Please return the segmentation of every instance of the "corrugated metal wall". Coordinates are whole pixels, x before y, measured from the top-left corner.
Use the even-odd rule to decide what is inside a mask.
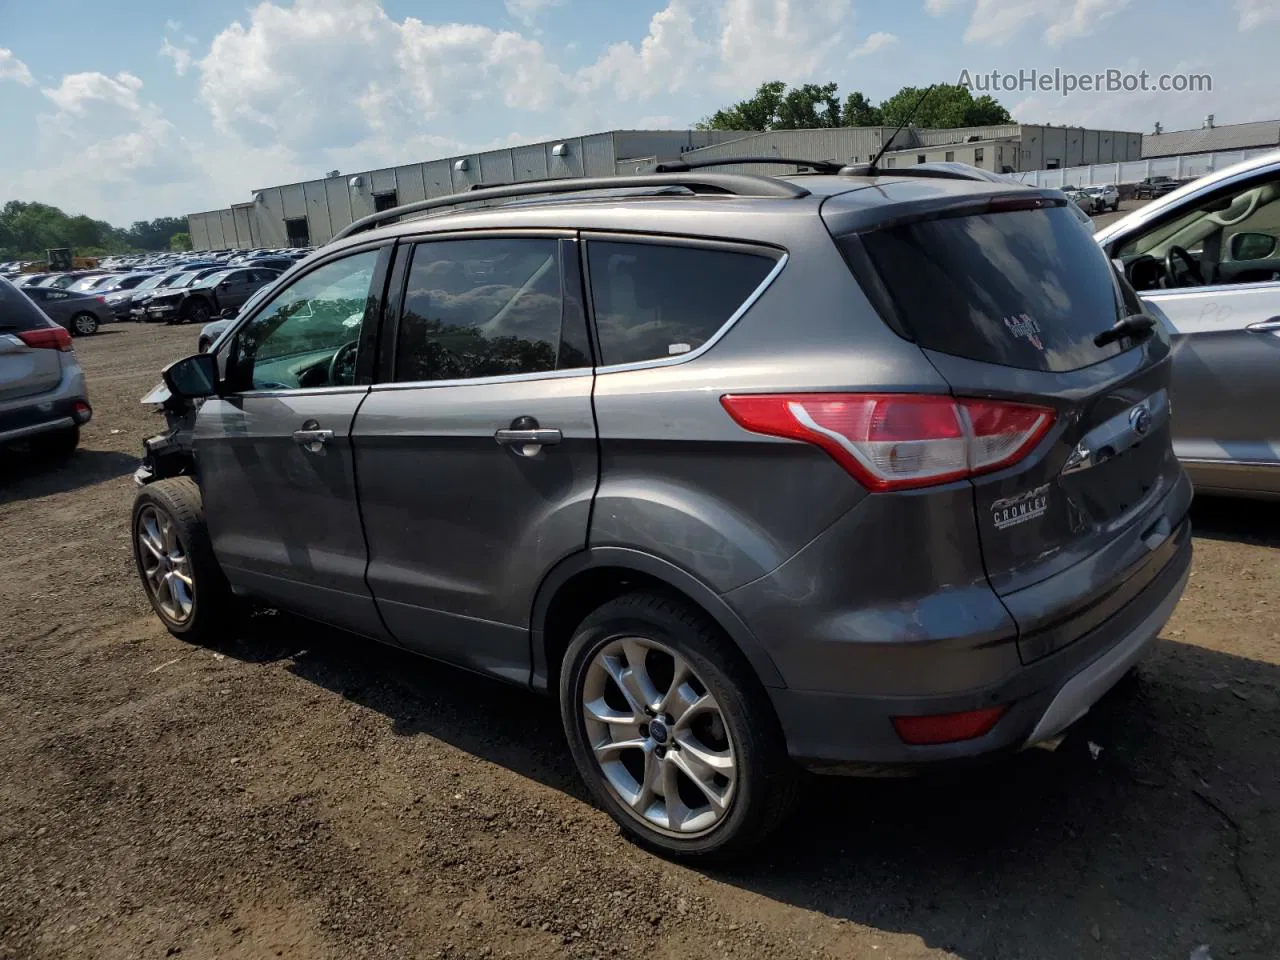
[[[358,173],[258,190],[259,198],[234,217],[229,210],[190,214],[187,220],[195,249],[276,247],[288,244],[285,218],[306,217],[312,244],[322,244],[351,222],[374,211],[374,194],[394,193],[399,204],[466,191],[475,184],[520,182],[548,178],[596,177],[634,172],[634,159],[709,158],[743,155],[771,155],[859,162],[867,161],[894,132],[889,126],[748,133],[737,131],[614,131]],[[1137,159],[1141,152],[1142,134],[1069,128],[1080,141],[1072,153],[1068,128],[1010,125],[995,125],[940,131],[905,129],[893,143],[895,150],[904,150],[898,163],[915,162],[909,151],[919,148],[931,160],[942,159],[950,149],[960,161],[973,163],[973,147],[986,147],[981,167],[998,170],[1003,162],[1022,170],[1044,167],[1046,137],[1054,142],[1047,156],[1059,158],[1061,163]],[[1019,149],[1000,143],[1004,159],[990,145],[1006,137],[1022,137]],[[744,172],[778,173],[779,167],[750,165],[737,168]],[[983,136],[983,144],[956,143],[970,136]],[[454,169],[458,160],[466,160],[466,170]],[[562,156],[554,156],[555,147],[564,143]]]

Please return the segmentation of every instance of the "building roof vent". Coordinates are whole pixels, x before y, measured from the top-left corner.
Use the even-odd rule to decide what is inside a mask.
[[[1157,121],[1154,125],[1154,135],[1161,135],[1163,132],[1163,127],[1161,122]]]
[[[1215,126],[1215,119],[1214,114],[1208,114],[1205,118],[1203,124],[1203,129],[1213,129]]]
[[[453,169],[458,172],[465,172],[469,170],[469,160],[466,158],[460,158],[453,165]]]

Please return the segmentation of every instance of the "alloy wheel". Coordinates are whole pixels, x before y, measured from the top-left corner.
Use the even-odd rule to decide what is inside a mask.
[[[92,316],[85,314],[79,314],[73,320],[73,324],[76,334],[84,336],[91,335],[96,331],[97,325],[97,321]]]
[[[595,653],[584,674],[582,692],[583,718],[587,739],[604,780],[625,809],[651,829],[683,838],[705,835],[722,822],[733,804],[737,779],[736,751],[720,706],[686,660],[668,646],[647,638],[627,636],[611,639]]]
[[[146,587],[156,605],[167,618],[177,624],[185,623],[193,615],[195,599],[195,589],[190,560],[178,537],[176,526],[168,514],[149,505],[139,513],[136,523],[135,535]]]

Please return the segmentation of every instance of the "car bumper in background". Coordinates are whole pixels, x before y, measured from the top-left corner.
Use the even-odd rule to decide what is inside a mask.
[[[55,389],[41,394],[0,402],[0,444],[6,444],[46,433],[67,429],[88,422],[93,413],[87,399],[83,375],[78,365],[64,360],[63,378]]]

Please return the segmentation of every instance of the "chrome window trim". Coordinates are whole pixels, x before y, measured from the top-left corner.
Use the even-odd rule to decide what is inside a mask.
[[[424,389],[473,385],[497,384],[593,376],[594,370],[590,367],[578,367],[569,369],[469,378],[442,380],[396,381],[374,384],[370,387],[373,392],[384,392],[407,389]]]

